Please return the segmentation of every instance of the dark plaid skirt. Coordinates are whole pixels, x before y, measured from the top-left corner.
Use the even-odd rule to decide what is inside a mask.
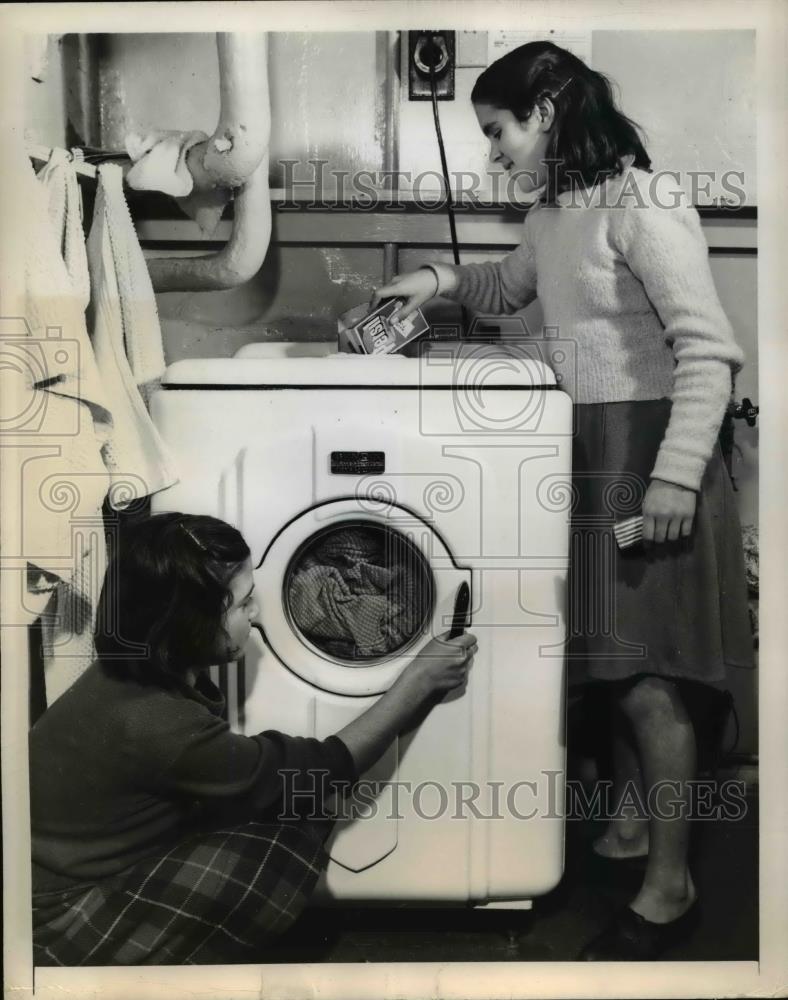
[[[162,964],[223,964],[236,961],[253,962],[301,913],[328,858],[322,844],[326,829],[305,822],[289,824],[250,823],[204,834],[180,843],[165,853],[137,864],[119,875],[96,884],[50,894],[33,894],[33,932],[34,964],[41,966],[88,966]]]
[[[708,464],[698,495],[692,536],[675,542],[618,550],[613,534],[613,524],[639,513],[670,415],[671,401],[659,400],[580,405],[575,407],[576,435],[573,444],[574,502],[570,556],[569,629],[569,667],[571,682],[624,680],[643,673],[712,684],[725,680],[727,667],[753,667],[753,639],[749,619],[742,538],[732,486],[718,444]]]

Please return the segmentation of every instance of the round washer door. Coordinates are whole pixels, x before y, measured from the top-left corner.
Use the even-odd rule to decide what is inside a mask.
[[[471,571],[457,567],[443,541],[431,525],[403,507],[376,499],[354,498],[330,501],[313,507],[288,523],[272,540],[255,573],[261,624],[268,646],[284,666],[314,687],[337,694],[360,696],[379,694],[386,691],[427,640],[448,630],[458,589],[463,581],[471,583]]]

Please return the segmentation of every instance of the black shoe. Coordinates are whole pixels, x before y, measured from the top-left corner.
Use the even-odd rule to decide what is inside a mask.
[[[660,957],[665,951],[687,939],[699,923],[700,909],[697,899],[681,916],[667,923],[656,923],[648,920],[627,907],[616,916],[609,926],[587,944],[578,957],[578,961],[652,961]]]

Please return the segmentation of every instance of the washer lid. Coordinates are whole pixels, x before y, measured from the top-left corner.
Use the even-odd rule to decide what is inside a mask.
[[[450,388],[458,386],[477,386],[482,381],[484,388],[556,388],[556,378],[550,367],[540,360],[542,349],[538,341],[532,346],[526,344],[489,344],[437,345],[419,358],[407,358],[400,355],[364,356],[340,353],[321,357],[246,357],[180,360],[168,367],[162,381],[163,386],[172,388],[185,387],[224,388],[240,387],[267,388],[301,387],[332,388],[364,387],[401,388]]]
[[[383,693],[429,639],[448,630],[458,588],[463,581],[470,583],[470,571],[457,568],[443,542],[429,524],[400,506],[352,497],[320,504],[294,519],[274,538],[255,573],[261,624],[267,644],[283,665],[312,686],[338,694],[361,696]]]

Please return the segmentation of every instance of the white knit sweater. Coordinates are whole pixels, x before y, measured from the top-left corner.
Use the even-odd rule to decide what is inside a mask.
[[[513,313],[538,296],[543,309],[545,327],[558,328],[558,337],[576,342],[575,359],[568,355],[562,384],[576,404],[673,398],[671,417],[651,476],[697,490],[714,446],[731,392],[731,372],[740,369],[744,357],[718,299],[708,261],[708,250],[697,211],[689,205],[673,178],[627,166],[622,174],[589,192],[563,193],[554,207],[541,204],[528,211],[521,245],[499,262],[453,266],[457,284],[446,296],[465,302],[480,313]]]

